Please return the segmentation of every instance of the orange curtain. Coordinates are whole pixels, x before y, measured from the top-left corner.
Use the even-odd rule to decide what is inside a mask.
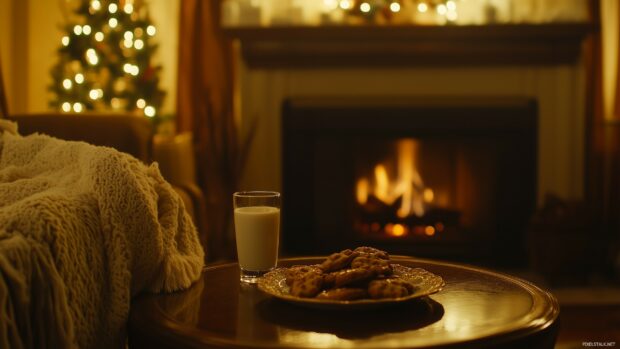
[[[204,214],[206,218],[207,254],[210,261],[233,257],[233,247],[230,223],[232,215],[232,193],[236,190],[240,155],[233,114],[233,83],[232,46],[230,41],[225,38],[221,30],[219,21],[221,4],[219,0],[182,0],[180,12],[177,123],[177,127],[180,132],[189,131],[193,133],[199,184],[204,191],[207,203]]]
[[[3,118],[8,117],[8,105],[6,97],[6,93],[4,87],[4,82],[2,72],[2,65],[0,60],[0,118]]]

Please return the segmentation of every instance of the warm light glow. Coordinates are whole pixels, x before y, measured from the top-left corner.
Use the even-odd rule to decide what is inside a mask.
[[[133,45],[133,41],[131,40],[124,40],[124,43],[123,43],[126,48],[131,48]]]
[[[101,9],[101,4],[99,0],[94,0],[91,2],[91,6],[93,10],[97,11]]]
[[[143,99],[141,98],[136,101],[136,106],[141,109],[145,108],[146,104],[146,101]]]
[[[116,18],[110,18],[108,22],[108,25],[112,28],[116,28],[116,27],[118,24],[118,22]]]
[[[423,13],[427,12],[428,8],[428,5],[425,3],[419,3],[417,7],[417,10],[422,13]]]
[[[407,233],[406,227],[400,224],[394,224],[391,235],[396,237],[403,236]]]
[[[72,87],[72,81],[69,79],[64,79],[62,85],[63,83],[63,87],[67,90],[71,89]]]
[[[62,40],[61,41],[63,46],[68,46],[70,42],[70,38],[67,36],[63,36]]]
[[[82,34],[82,27],[79,25],[75,25],[73,29],[75,35],[79,35],[78,36]]]
[[[126,31],[124,34],[124,39],[127,40],[133,40],[134,34],[130,31]]]
[[[134,76],[137,76],[139,73],[139,66],[127,63],[123,65],[123,71]]]
[[[97,65],[98,63],[98,56],[95,50],[91,48],[86,51],[86,57],[88,62],[92,65]]]
[[[427,236],[433,236],[435,233],[435,228],[432,226],[426,226],[425,230],[424,231]]]
[[[82,28],[82,30],[83,34],[88,35],[90,35],[92,30],[90,26],[88,25],[84,25]]]
[[[440,222],[439,222],[435,224],[435,228],[437,232],[443,232],[445,228],[444,224]]]
[[[71,110],[71,104],[68,102],[64,102],[61,107],[64,112],[70,112]]]
[[[341,0],[339,3],[339,7],[344,10],[346,10],[351,9],[353,5],[351,0]]]
[[[99,98],[103,97],[103,91],[100,89],[91,89],[89,92],[89,97],[93,100],[99,99]]]
[[[134,30],[136,38],[137,37],[142,37],[143,33],[143,29],[138,27]]]
[[[438,14],[443,15],[445,15],[447,12],[447,7],[443,4],[439,4],[441,5],[438,5],[436,10]]]
[[[104,38],[104,34],[101,32],[97,32],[94,37],[95,37],[95,40],[99,42],[102,42]]]
[[[131,14],[133,12],[133,8],[134,9],[132,4],[128,3],[126,4],[125,4],[124,8],[124,12],[128,14]]]
[[[428,203],[432,202],[434,199],[434,194],[433,190],[429,188],[425,188],[423,192],[424,201]]]
[[[364,178],[363,178],[359,180],[358,180],[356,188],[356,196],[357,202],[361,205],[367,204],[366,203],[368,199],[370,185],[368,180]]]
[[[78,113],[82,112],[83,108],[83,107],[81,103],[75,103],[74,102],[73,107],[74,112]]]
[[[370,4],[366,2],[365,2],[360,5],[360,10],[365,13],[366,13],[370,12],[371,8]]]
[[[154,36],[156,33],[156,29],[153,25],[149,25],[146,29],[147,34],[150,36]]]
[[[450,21],[454,21],[458,19],[458,15],[456,11],[448,11],[446,15],[446,18]]]
[[[148,117],[154,117],[156,113],[156,111],[154,107],[150,106],[146,106],[144,109],[144,114]]]
[[[455,2],[450,0],[451,1],[447,1],[446,6],[449,11],[455,11],[456,9],[456,4]]]
[[[393,12],[399,12],[401,8],[400,4],[396,2],[392,2],[390,5],[390,10]]]
[[[81,84],[84,82],[84,75],[80,73],[79,73],[75,75],[74,79],[76,83]]]
[[[137,39],[134,43],[134,47],[138,50],[140,50],[144,47],[144,43],[141,39]]]
[[[118,8],[117,4],[113,3],[111,3],[108,7],[108,11],[113,14],[117,12]]]
[[[121,103],[120,99],[115,97],[116,98],[112,98],[110,102],[113,109],[120,109],[121,105]]]
[[[323,0],[324,8],[329,11],[332,11],[338,8],[338,1],[336,0]]]

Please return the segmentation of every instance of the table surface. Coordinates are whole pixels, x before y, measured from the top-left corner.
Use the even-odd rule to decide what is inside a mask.
[[[238,264],[225,264],[207,267],[199,281],[190,290],[168,295],[146,295],[133,300],[129,323],[130,348],[153,347],[168,348],[380,348],[467,347],[553,347],[557,331],[558,303],[552,295],[530,283],[507,275],[483,269],[451,263],[397,256],[392,258],[394,263],[423,268],[444,278],[446,284],[443,290],[433,295],[394,306],[377,309],[342,311],[306,308],[275,299],[259,291],[255,285],[239,284]],[[316,264],[325,257],[306,257],[281,260],[279,265]]]

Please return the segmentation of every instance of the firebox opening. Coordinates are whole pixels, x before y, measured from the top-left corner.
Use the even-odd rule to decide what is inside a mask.
[[[286,104],[283,116],[283,189],[285,197],[283,211],[283,245],[285,253],[296,254],[328,253],[334,250],[359,245],[370,245],[387,249],[395,253],[487,264],[517,265],[525,261],[525,228],[536,204],[536,106],[531,100],[490,101],[441,103],[431,100],[390,103],[384,101],[336,104],[331,100],[315,100],[311,103],[303,100],[297,104],[294,100]]]

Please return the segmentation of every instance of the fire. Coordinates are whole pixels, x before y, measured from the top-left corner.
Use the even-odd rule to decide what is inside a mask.
[[[391,180],[386,163],[380,163],[374,166],[374,177],[372,181],[367,178],[361,178],[357,181],[356,190],[356,196],[357,202],[361,205],[366,204],[371,193],[377,199],[390,206],[400,198],[401,200],[400,206],[396,213],[398,217],[405,218],[413,214],[420,217],[424,215],[425,211],[425,203],[431,203],[434,199],[434,191],[430,188],[426,188],[422,179],[417,169],[417,161],[418,143],[412,139],[398,141],[397,148],[397,170],[396,178]]]

